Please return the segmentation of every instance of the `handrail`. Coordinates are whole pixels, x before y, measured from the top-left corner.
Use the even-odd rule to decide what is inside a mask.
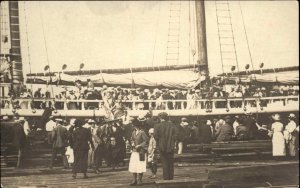
[[[198,102],[215,101],[221,101],[226,102],[226,99],[224,98],[212,98],[210,99],[206,98],[208,99],[192,100],[186,100],[188,99],[180,100],[173,99],[171,100],[125,100],[115,100],[115,102],[146,102],[144,103],[151,102],[181,102],[194,101]],[[44,102],[48,101],[63,102],[104,102],[103,100],[93,99],[94,100],[82,99],[66,99],[46,98],[34,98],[33,97],[34,101],[39,101]],[[258,100],[256,99],[265,100],[272,100],[282,99],[280,100],[287,99],[297,99],[300,97],[298,96],[278,96],[274,97],[254,97],[244,98],[244,100]],[[226,98],[231,101],[242,101],[243,99],[242,97],[234,98],[228,98],[230,97]],[[32,101],[32,98],[18,98],[14,98],[14,100],[31,101]],[[12,98],[8,97],[0,97],[0,100],[9,100]]]

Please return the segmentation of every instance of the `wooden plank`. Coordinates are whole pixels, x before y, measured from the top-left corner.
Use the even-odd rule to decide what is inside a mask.
[[[169,188],[180,187],[193,188],[197,188],[202,187],[203,184],[208,183],[208,180],[206,179],[199,179],[186,178],[182,179],[166,180],[159,180],[155,181],[155,184],[157,188]]]

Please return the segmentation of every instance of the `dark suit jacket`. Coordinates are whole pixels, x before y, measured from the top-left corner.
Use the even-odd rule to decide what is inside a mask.
[[[215,141],[219,142],[232,140],[231,139],[234,132],[233,129],[233,127],[226,123],[225,124],[221,126],[218,130],[216,134],[217,136],[217,140]]]
[[[161,152],[171,153],[174,152],[175,142],[177,140],[177,136],[178,134],[174,124],[170,122],[164,121],[166,122],[162,122],[156,125],[154,129],[154,137],[156,141],[158,150]]]
[[[53,148],[57,148],[66,147],[68,142],[68,136],[67,129],[61,125],[59,124],[53,129],[52,134]]]
[[[202,125],[201,128],[201,132],[200,130],[201,136],[200,134],[201,142],[207,144],[212,142],[213,138],[211,127],[207,125]]]
[[[135,129],[132,133],[131,139],[135,146],[140,145],[142,149],[143,148],[146,152],[148,143],[149,140],[146,134],[143,130],[140,130],[136,135],[136,131]]]
[[[26,140],[26,136],[22,125],[18,123],[18,124],[13,126],[12,128],[13,134],[13,145],[18,149],[23,149],[25,146]]]
[[[94,147],[92,140],[91,132],[88,129],[81,127],[74,129],[73,138],[73,149],[76,150],[88,151],[89,149],[89,142],[91,145],[93,149]]]

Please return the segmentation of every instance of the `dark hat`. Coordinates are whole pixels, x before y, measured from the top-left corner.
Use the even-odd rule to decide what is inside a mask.
[[[166,119],[168,116],[169,115],[165,112],[160,112],[158,115],[159,118]]]
[[[85,122],[81,119],[76,119],[74,123],[75,125],[75,127],[82,127],[84,123]]]
[[[224,120],[225,119],[226,120],[230,120],[232,118],[229,116],[225,116]]]

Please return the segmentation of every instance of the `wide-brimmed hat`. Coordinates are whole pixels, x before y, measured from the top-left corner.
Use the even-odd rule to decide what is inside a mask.
[[[273,120],[278,121],[281,119],[279,114],[275,114],[272,116]]]
[[[90,119],[86,122],[89,123],[94,123],[96,122],[92,119]]]
[[[74,118],[73,117],[70,121],[70,125],[75,125],[75,123],[76,119]]]
[[[4,116],[3,115],[2,120],[8,120],[10,118],[8,116]]]
[[[288,118],[292,119],[296,118],[295,114],[294,113],[290,113],[292,114],[289,114]]]
[[[206,125],[212,125],[212,124],[211,120],[207,120],[206,123]]]
[[[183,117],[181,119],[182,122],[187,122],[187,118]]]
[[[154,132],[154,128],[150,128],[148,132],[150,133],[148,134],[153,134]]]
[[[166,119],[168,117],[168,113],[164,112],[160,112],[158,115],[158,117],[162,119]]]
[[[55,121],[59,122],[63,122],[63,119],[59,118],[56,118]]]

